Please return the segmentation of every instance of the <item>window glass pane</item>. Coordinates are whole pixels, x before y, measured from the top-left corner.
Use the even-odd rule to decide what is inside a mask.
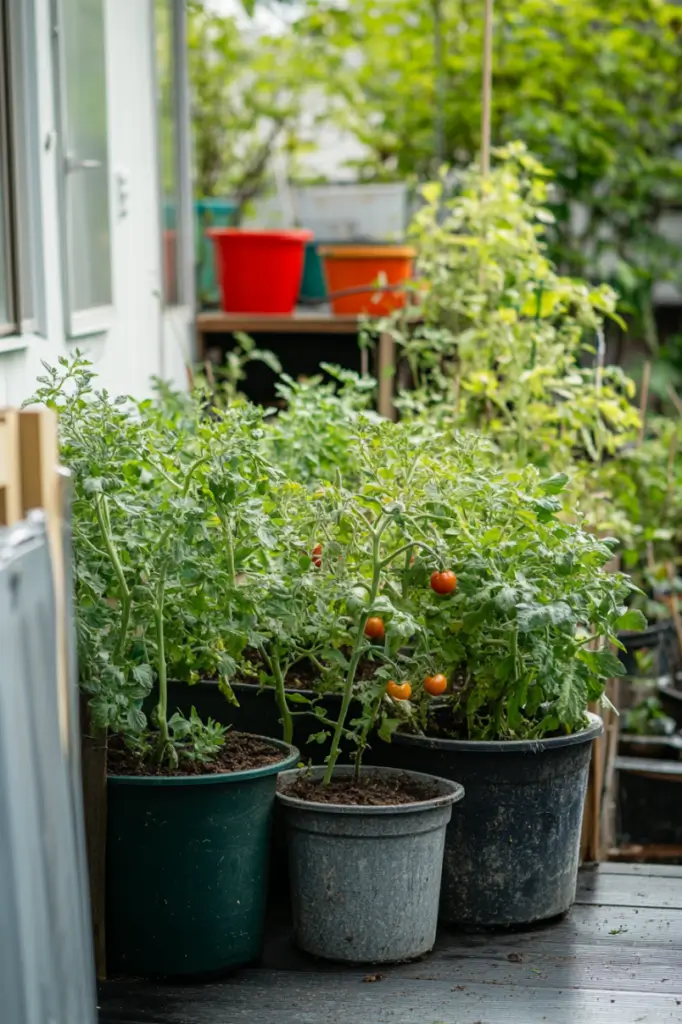
[[[8,235],[6,229],[6,191],[0,178],[0,327],[11,320],[8,298],[7,253],[7,245]]]
[[[64,101],[66,177],[66,209],[70,306],[72,312],[111,304],[112,300],[110,238],[105,46],[103,0],[62,0],[63,21],[62,46]]]
[[[155,0],[156,32],[156,57],[158,102],[160,162],[163,208],[164,297],[167,304],[178,302],[178,270],[177,247],[178,192],[177,171],[178,165],[175,108],[175,77],[173,21],[173,0]]]
[[[12,114],[14,170],[14,194],[17,230],[15,238],[18,264],[19,302],[19,316],[22,321],[31,319],[36,313],[33,288],[33,260],[32,245],[33,231],[30,187],[35,181],[29,161],[27,133],[34,127],[34,121],[29,117],[28,98],[21,76],[27,70],[22,65],[22,53],[12,49],[11,55],[12,77]]]
[[[17,169],[15,194],[18,224],[16,239],[18,259],[20,317],[22,321],[31,319],[35,314],[35,306],[33,288],[33,262],[31,240],[32,236],[30,226],[26,221],[29,208],[28,188],[30,179],[25,150],[22,144],[15,147]]]
[[[6,94],[7,78],[4,73],[7,59],[6,14],[2,0],[0,0],[0,90],[0,164],[0,328],[12,321],[9,280],[9,271],[11,256],[9,222],[10,213],[9,168],[9,154],[11,150],[9,138],[9,125],[7,116],[9,96]]]

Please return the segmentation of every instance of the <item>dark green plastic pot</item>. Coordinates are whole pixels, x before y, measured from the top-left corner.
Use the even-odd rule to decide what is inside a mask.
[[[327,291],[322,262],[319,255],[317,242],[311,241],[306,243],[304,265],[299,297],[299,301],[323,301],[326,297]]]
[[[110,777],[108,783],[107,886],[107,951],[109,972],[158,977],[198,976],[218,973],[255,961],[261,954],[267,889],[269,840],[278,773],[293,767],[299,759],[299,751],[276,740],[267,741],[283,752],[281,762],[248,771],[188,777]]]

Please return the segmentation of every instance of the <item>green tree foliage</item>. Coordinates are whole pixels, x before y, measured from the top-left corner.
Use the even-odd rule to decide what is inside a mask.
[[[682,107],[679,102],[679,84],[682,79],[682,12],[678,5],[657,0],[500,0],[495,4],[493,142],[498,145],[520,137],[553,173],[556,186],[554,250],[562,271],[603,278],[605,274],[640,311],[645,336],[656,340],[649,296],[653,280],[680,276],[681,248],[663,239],[656,229],[661,214],[679,204],[682,187]],[[350,0],[341,6],[332,0],[310,0],[296,30],[328,87],[337,118],[367,147],[367,157],[358,170],[367,179],[414,175],[423,179],[435,174],[439,118],[443,128],[445,162],[462,167],[476,158],[480,144],[482,24],[483,2],[464,0]],[[444,78],[438,88],[434,12],[440,10]]]
[[[241,28],[236,18],[215,13],[199,0],[189,0],[188,9],[189,69],[194,137],[196,191],[201,196],[229,196],[236,199],[241,214],[246,203],[260,192],[266,182],[273,148],[278,146],[291,157],[303,148],[301,120],[304,107],[305,79],[297,59],[300,44],[290,33],[257,36]]]

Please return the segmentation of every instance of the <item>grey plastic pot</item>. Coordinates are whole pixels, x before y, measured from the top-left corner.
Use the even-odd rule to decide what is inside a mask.
[[[418,773],[366,766],[362,775],[389,777],[409,775],[410,779],[433,787],[435,797],[418,803],[387,806],[364,806],[312,803],[286,793],[300,773],[294,770],[280,775],[278,798],[285,808],[287,826],[295,941],[305,952],[330,960],[353,963],[385,963],[407,961],[428,954],[435,944],[446,826],[452,814],[452,805],[464,797],[464,789],[455,782]],[[335,778],[351,776],[354,769],[348,765],[335,768]],[[325,767],[312,768],[313,777],[321,778]]]
[[[460,741],[396,733],[382,754],[395,767],[410,771],[420,771],[461,781],[469,795],[461,813],[454,816],[447,830],[440,912],[442,924],[478,929],[522,926],[556,917],[568,911],[575,899],[582,819],[593,741],[604,731],[601,718],[589,714],[590,726],[571,735],[530,741]]]

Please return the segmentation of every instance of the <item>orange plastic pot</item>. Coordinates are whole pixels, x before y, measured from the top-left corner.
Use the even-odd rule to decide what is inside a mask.
[[[223,309],[227,312],[265,314],[292,314],[302,279],[305,245],[313,237],[312,232],[303,230],[245,230],[234,228],[212,228],[205,233],[213,240]]]
[[[331,299],[332,309],[335,315],[356,315],[363,314],[383,316],[404,305],[406,296],[403,290],[382,291],[380,285],[399,285],[409,280],[412,274],[415,251],[407,246],[344,245],[321,247],[319,251],[324,263],[327,287],[330,294],[347,290],[367,288],[361,291]]]

